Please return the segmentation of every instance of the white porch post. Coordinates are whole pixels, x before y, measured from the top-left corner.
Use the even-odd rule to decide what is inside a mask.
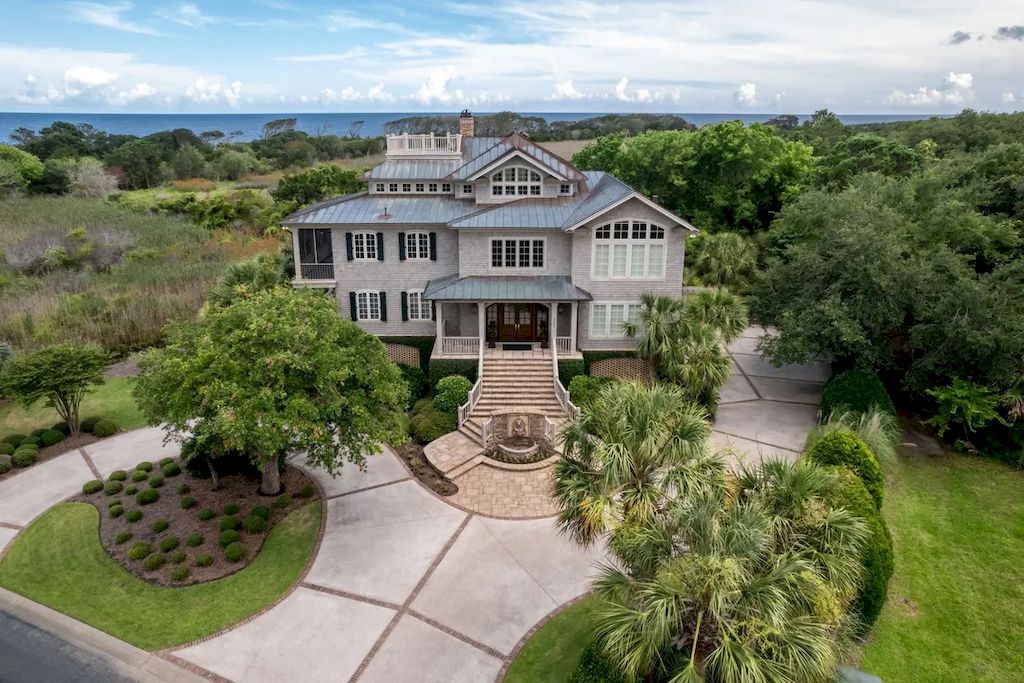
[[[302,274],[298,232],[299,228],[293,227],[290,230],[292,236],[293,248],[294,281],[302,281]]]
[[[486,312],[487,302],[477,302],[478,312],[478,336],[480,340],[485,340]]]
[[[437,342],[443,349],[443,302],[439,301],[435,303],[436,309],[436,334]]]
[[[577,329],[578,313],[578,302],[571,302],[570,323],[570,353],[576,353],[577,337],[578,333]]]

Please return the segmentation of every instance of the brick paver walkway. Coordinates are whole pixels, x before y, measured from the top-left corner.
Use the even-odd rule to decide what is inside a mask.
[[[553,516],[558,512],[550,492],[552,485],[552,466],[526,471],[509,471],[495,468],[486,463],[482,463],[454,480],[459,488],[459,492],[447,499],[456,505],[489,516],[510,519],[517,519]]]

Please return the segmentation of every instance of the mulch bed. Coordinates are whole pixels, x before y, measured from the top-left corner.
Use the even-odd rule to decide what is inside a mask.
[[[40,448],[34,464],[24,468],[14,467],[9,471],[0,475],[0,481],[4,480],[29,469],[41,463],[72,450],[94,443],[101,440],[97,437],[91,434],[85,433],[81,433],[76,437],[67,437],[58,443],[51,446]]]
[[[195,477],[184,472],[164,478],[164,484],[156,488],[160,499],[144,506],[137,501],[137,494],[126,495],[129,486],[134,486],[141,492],[151,487],[148,479],[138,482],[132,480],[133,471],[128,469],[123,491],[111,496],[102,491],[90,494],[80,493],[73,499],[94,505],[100,513],[100,540],[109,555],[131,573],[151,583],[162,586],[180,586],[207,582],[222,578],[244,568],[256,557],[273,527],[290,512],[319,498],[319,490],[308,475],[290,464],[281,475],[283,491],[279,497],[258,495],[259,478],[236,473],[221,476],[219,490],[213,490],[212,479]],[[238,511],[232,516],[239,522],[236,530],[245,549],[244,559],[230,562],[219,542],[222,522],[228,516],[224,510],[230,505],[238,506]],[[157,569],[146,570],[144,558],[133,559],[127,554],[134,544],[142,542],[149,543],[153,553],[163,553],[165,563]],[[267,507],[270,512],[265,531],[247,532],[241,524],[258,507]],[[161,551],[160,542],[173,535],[180,543],[170,551]],[[192,548],[185,542],[194,531],[202,535],[202,543]],[[125,513],[115,517],[110,515],[110,505],[121,502]],[[171,575],[178,567],[187,567],[189,576],[175,580]],[[202,555],[212,557],[210,566],[199,566],[195,560]],[[189,495],[197,502],[187,509],[182,507],[182,498]],[[165,519],[168,523],[166,530],[154,531],[154,522]],[[143,517],[134,522],[128,522],[129,512],[141,511]],[[213,510],[214,516],[202,521],[198,516],[202,510]],[[129,540],[117,543],[117,535],[126,531],[132,534]],[[160,474],[161,464],[154,462],[149,476]]]
[[[405,463],[419,481],[441,496],[451,496],[458,492],[458,485],[446,478],[443,473],[431,464],[424,454],[422,445],[411,441],[405,444],[393,447],[396,452]]]

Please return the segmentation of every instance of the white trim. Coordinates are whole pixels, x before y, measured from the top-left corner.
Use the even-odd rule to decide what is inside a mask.
[[[430,243],[429,232],[420,230],[407,232],[404,233],[405,244],[403,245],[406,261],[430,261]],[[423,235],[426,241],[425,254],[424,256],[410,256],[410,237],[419,235]]]
[[[381,290],[364,289],[355,291],[356,297],[356,318],[358,322],[378,321],[382,321],[381,312],[381,302],[380,298]],[[376,295],[377,299],[377,307],[378,311],[377,317],[370,317],[371,306],[370,303],[370,294]],[[361,295],[366,295],[367,317],[362,317],[360,310],[360,304],[359,300]]]
[[[616,305],[620,305],[625,306],[623,313],[623,322],[628,321],[629,306],[636,306],[642,309],[642,304],[639,300],[611,301],[591,301],[589,306],[587,331],[589,339],[623,339],[627,338],[624,331],[620,329],[618,333],[612,333],[611,326],[611,306]],[[594,334],[594,309],[599,306],[605,307],[604,330],[603,334]]]
[[[624,218],[592,227],[591,239],[591,261],[590,278],[596,281],[660,281],[664,280],[667,266],[667,247],[670,234],[670,229],[644,219]],[[626,251],[624,275],[615,275],[613,269],[615,261],[613,254],[615,246],[624,246]],[[608,252],[607,273],[599,276],[596,272],[596,254],[599,246],[607,246]],[[632,274],[634,246],[643,246],[643,274],[638,276]],[[659,275],[649,275],[651,262],[651,247],[660,246],[662,255]],[[647,237],[640,239],[631,238],[635,223],[644,223]],[[627,238],[614,238],[615,226],[620,223],[627,223]],[[610,230],[610,238],[597,238],[597,230],[607,226]],[[650,237],[651,228],[657,228],[663,232],[662,238],[656,239]]]
[[[351,233],[352,235],[352,249],[353,261],[366,262],[378,261],[377,242],[377,236],[376,232],[364,231],[355,231]],[[370,242],[364,241],[363,249],[364,255],[361,257],[357,255],[357,236],[367,236]],[[370,250],[367,246],[372,247],[373,255],[371,256],[368,255]]]
[[[692,233],[700,231],[687,221],[676,215],[645,197],[637,191],[633,191],[632,193],[571,226],[563,229],[571,232],[588,223],[623,204],[631,199],[637,199],[650,208],[659,212]]]
[[[423,289],[414,289],[412,290],[406,290],[406,310],[408,322],[418,322],[431,320],[431,302],[423,298]],[[413,294],[418,294],[420,299],[417,308],[417,317],[413,317],[411,301]],[[425,317],[421,317],[425,309],[426,313]]]
[[[489,236],[487,244],[487,261],[489,269],[506,273],[513,270],[528,270],[534,272],[547,269],[548,261],[548,250],[546,236],[521,236],[509,235],[507,236]],[[516,242],[516,266],[505,266],[505,244],[508,240]],[[530,243],[530,266],[519,266],[519,244],[522,240]],[[493,266],[493,244],[496,240],[502,242],[503,266]],[[539,266],[533,266],[533,244],[536,240],[542,242],[542,250],[543,264]]]
[[[531,156],[527,155],[517,148],[513,148],[509,153],[507,153],[465,180],[468,181],[473,181],[483,176],[488,174],[488,172],[509,161],[513,158],[517,157],[533,165],[538,169],[562,181],[569,180],[557,172]]]

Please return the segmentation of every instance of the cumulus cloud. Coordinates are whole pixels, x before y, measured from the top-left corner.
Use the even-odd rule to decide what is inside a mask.
[[[1024,25],[1016,25],[1012,26],[1003,26],[999,27],[993,37],[998,40],[1009,40],[1024,41]]]
[[[72,16],[83,22],[120,31],[147,34],[157,34],[156,29],[125,19],[122,15],[130,11],[133,6],[131,2],[123,2],[107,3],[75,1],[67,4],[67,8],[71,11]]]
[[[948,72],[945,77],[942,86],[938,88],[923,86],[914,91],[893,90],[886,99],[890,104],[915,106],[960,105],[972,97],[973,77],[972,73],[964,73]]]
[[[153,98],[158,92],[156,88],[147,83],[142,82],[126,90],[120,90],[110,98],[110,103],[121,106]]]
[[[574,85],[572,79],[560,82],[555,84],[553,93],[547,99],[556,100],[577,100],[585,97],[584,93],[578,90]]]
[[[430,74],[425,82],[415,91],[414,98],[426,107],[436,103],[448,103],[455,99],[461,99],[462,95],[461,91],[450,92],[447,85],[456,78],[456,70],[450,65],[435,70]]]
[[[619,101],[628,102],[633,101],[633,97],[628,94],[626,90],[628,83],[628,78],[624,77],[616,84],[613,90],[613,94]]]
[[[223,81],[205,78],[199,78],[185,89],[185,96],[196,103],[209,104],[224,102],[233,108],[237,107],[240,101],[242,85],[240,81],[233,81],[229,86],[225,86]]]
[[[1010,92],[1003,92],[1001,95],[1001,101],[1007,104],[1011,104],[1016,102],[1018,98],[1014,93]]]
[[[973,37],[971,33],[957,30],[953,33],[949,39],[949,43],[953,45],[957,45],[966,42],[970,41]]]
[[[88,87],[94,87],[106,85],[112,83],[117,80],[118,74],[109,72],[101,68],[85,65],[81,65],[67,70],[64,75],[65,82],[71,84],[79,84]]]
[[[752,106],[757,104],[757,91],[756,84],[748,82],[740,85],[734,93],[734,98],[737,104],[741,106]]]

